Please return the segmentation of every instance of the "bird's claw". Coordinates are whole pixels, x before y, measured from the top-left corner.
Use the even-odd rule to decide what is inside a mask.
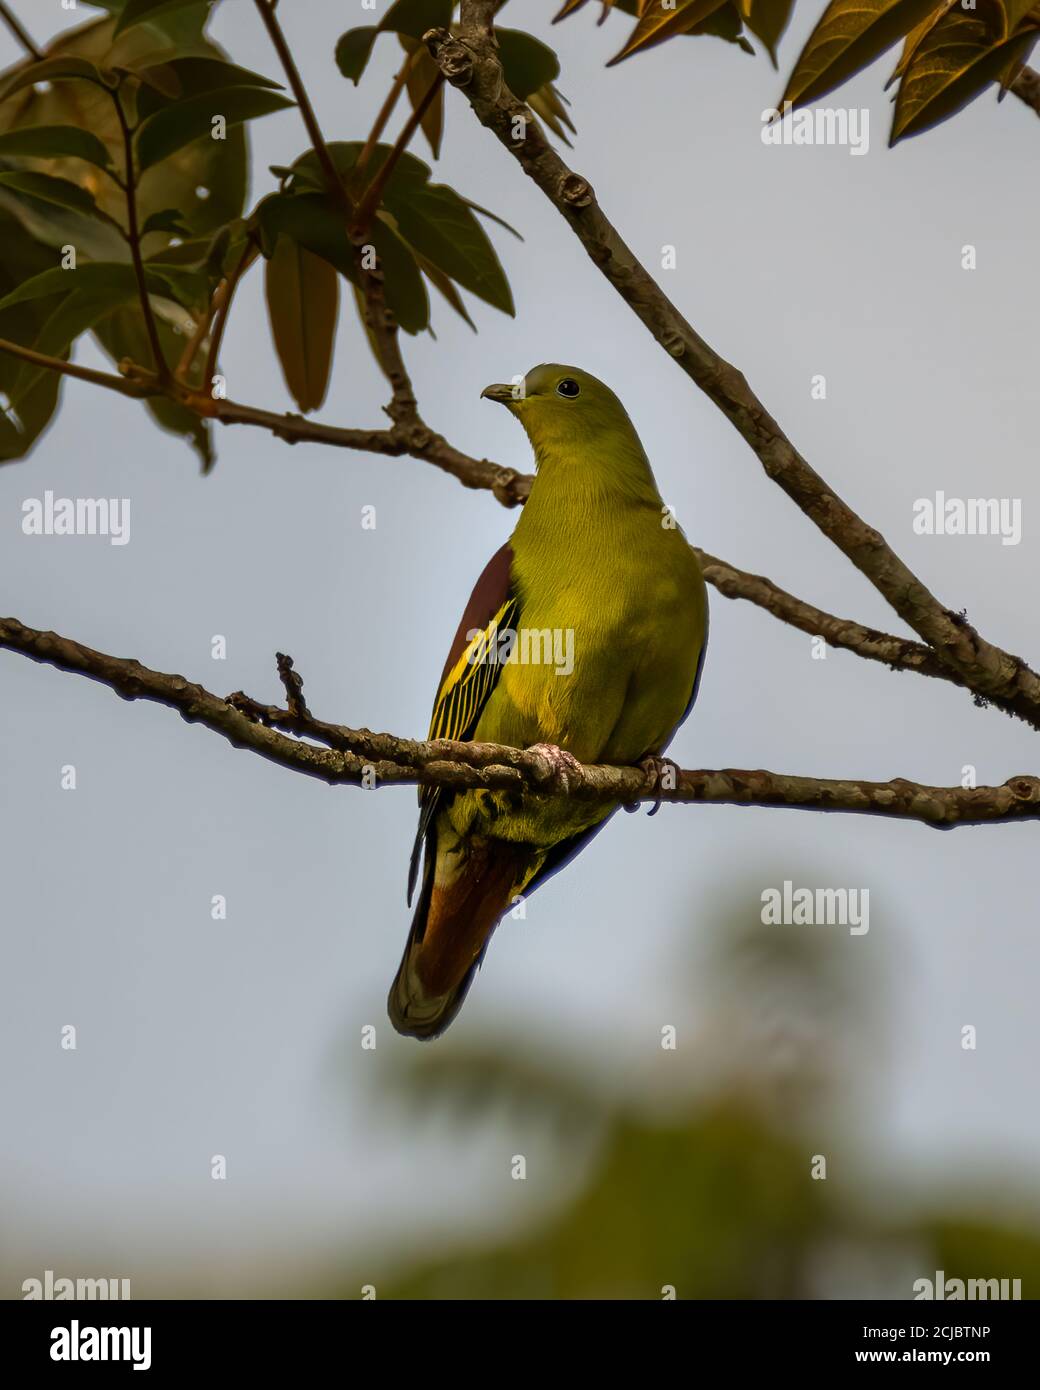
[[[661,807],[664,790],[673,790],[677,784],[678,767],[671,759],[651,755],[641,760],[639,765],[650,783],[649,790],[654,793],[654,802],[648,814],[654,816]],[[637,809],[634,807],[625,809]]]
[[[538,743],[532,746],[526,751],[538,754],[552,765],[555,782],[564,793],[570,792],[570,778],[580,773],[581,765],[576,758],[558,746],[546,743]]]

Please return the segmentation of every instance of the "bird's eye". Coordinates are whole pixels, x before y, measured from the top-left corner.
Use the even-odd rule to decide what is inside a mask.
[[[573,398],[578,396],[580,391],[579,384],[572,378],[565,378],[558,383],[556,388],[557,394],[566,398]]]

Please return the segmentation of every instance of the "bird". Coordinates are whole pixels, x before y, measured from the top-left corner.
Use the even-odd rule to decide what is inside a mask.
[[[512,536],[492,557],[476,583],[448,654],[434,704],[428,738],[484,741],[541,751],[565,778],[575,763],[655,766],[696,699],[707,641],[708,603],[700,562],[659,492],[646,452],[621,401],[605,383],[573,365],[541,364],[511,384],[491,384],[480,395],[503,406],[521,423],[535,455],[536,475]],[[502,917],[572,859],[620,807],[615,803],[474,789],[453,791],[428,785],[420,789],[420,817],[409,869],[408,903],[420,889],[404,953],[388,997],[388,1015],[398,1033],[425,1041],[441,1035],[458,1013]]]

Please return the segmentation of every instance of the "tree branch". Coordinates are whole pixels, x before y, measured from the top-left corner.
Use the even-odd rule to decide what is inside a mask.
[[[238,748],[247,749],[278,765],[335,785],[423,784],[458,790],[472,788],[630,805],[643,801],[691,802],[849,812],[916,821],[939,828],[1040,818],[1040,777],[1022,773],[997,787],[934,787],[899,779],[879,783],[856,779],[816,779],[756,770],[675,770],[675,787],[659,788],[657,774],[642,768],[581,765],[561,772],[543,753],[489,744],[442,741],[421,742],[320,721],[311,716],[302,698],[302,682],[288,658],[279,655],[279,672],[287,690],[288,707],[265,706],[240,693],[221,698],[178,675],[154,671],[133,660],[109,656],[54,633],[38,631],[12,618],[0,619],[0,647],[107,685],[124,699],[153,701],[178,711],[187,722],[202,724]]]
[[[720,409],[756,453],[767,474],[874,585],[893,609],[974,692],[1003,706],[1040,729],[1040,677],[1023,660],[990,644],[961,616],[942,605],[915,574],[893,552],[879,532],[864,522],[802,457],[751,390],[742,374],[717,354],[680,314],[603,213],[587,180],[567,166],[548,141],[529,110],[506,86],[493,32],[494,0],[462,0],[457,37],[445,29],[430,30],[423,38],[449,83],[463,91],[479,121],[495,134],[569,224],[595,264],[664,349]]]

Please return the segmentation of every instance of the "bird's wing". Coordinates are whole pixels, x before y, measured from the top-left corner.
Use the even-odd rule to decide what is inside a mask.
[[[471,737],[501,672],[501,663],[493,659],[478,659],[487,653],[494,634],[515,626],[519,603],[512,581],[512,550],[508,543],[500,548],[488,563],[475,586],[461,620],[445,664],[430,724],[429,739],[467,740]],[[423,845],[440,801],[440,788],[422,787],[419,794],[420,808],[419,825],[409,867],[408,900],[410,904],[417,879]]]

